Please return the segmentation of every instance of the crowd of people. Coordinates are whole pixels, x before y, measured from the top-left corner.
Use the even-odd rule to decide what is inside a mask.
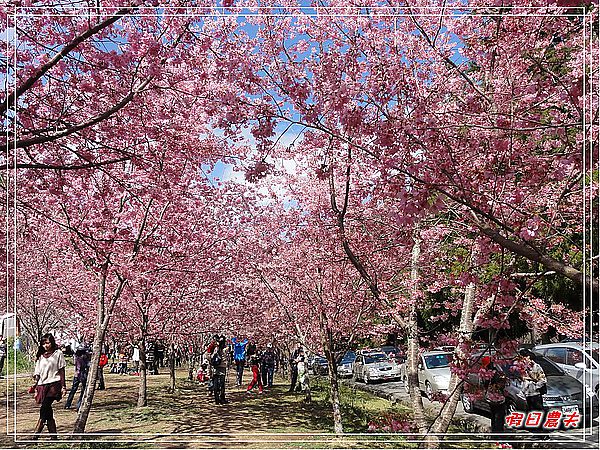
[[[205,351],[206,357],[200,365],[196,373],[196,381],[207,385],[210,395],[214,395],[215,404],[224,404],[229,403],[225,396],[225,378],[228,367],[235,371],[235,381],[238,388],[243,386],[243,381],[244,371],[247,366],[250,370],[251,378],[247,386],[244,386],[245,391],[249,394],[256,390],[260,395],[274,386],[274,374],[279,371],[286,373],[286,363],[289,363],[289,371],[291,378],[290,392],[305,392],[306,400],[310,402],[310,389],[307,366],[303,350],[300,345],[293,350],[287,362],[282,351],[269,342],[262,347],[246,339],[233,338],[229,341],[224,335],[215,335]]]
[[[247,339],[242,340],[235,338],[228,340],[224,335],[215,335],[203,354],[196,376],[197,381],[207,385],[209,394],[217,405],[230,403],[226,397],[226,375],[229,368],[235,368],[236,386],[242,388],[245,367],[250,367],[251,379],[245,389],[250,395],[256,387],[259,394],[274,386],[274,373],[285,366],[282,362],[283,353],[270,342],[261,347]],[[34,376],[35,383],[30,389],[40,407],[39,419],[35,429],[35,440],[46,425],[52,438],[56,438],[56,424],[53,414],[52,404],[68,393],[65,373],[66,363],[65,356],[56,343],[52,334],[46,334],[41,338],[36,357]],[[546,391],[546,377],[540,365],[535,362],[533,353],[528,350],[521,350],[514,364],[516,375],[520,378],[529,411],[543,411],[543,395]],[[490,356],[484,356],[481,362],[483,367],[490,375],[485,383],[485,396],[491,407],[491,427],[493,433],[503,432],[507,409],[505,390],[507,383],[506,374],[495,366]],[[91,350],[89,346],[79,345],[74,352],[74,374],[72,383],[65,402],[65,409],[71,409],[77,391],[81,390],[77,405],[80,408],[90,369]],[[311,400],[309,375],[306,357],[302,347],[299,343],[291,352],[286,362],[289,368],[290,381],[289,392],[304,392],[306,402]],[[164,353],[156,350],[156,343],[150,343],[146,350],[153,357],[148,362],[151,367],[161,367],[164,363]],[[103,371],[109,359],[104,347],[100,357],[97,377],[99,390],[105,389]],[[112,356],[117,362],[118,370],[114,373],[127,373],[127,359],[122,348],[120,353]],[[134,348],[130,357],[136,353]]]

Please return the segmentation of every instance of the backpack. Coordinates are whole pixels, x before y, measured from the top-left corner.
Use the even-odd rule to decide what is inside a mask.
[[[101,354],[99,361],[99,367],[101,368],[105,367],[108,363],[108,358],[106,354]]]

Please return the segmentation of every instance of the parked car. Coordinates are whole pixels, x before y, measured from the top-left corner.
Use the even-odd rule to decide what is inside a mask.
[[[543,395],[544,410],[550,410],[554,409],[561,410],[564,414],[576,411],[584,415],[587,421],[599,415],[598,404],[598,397],[584,387],[582,383],[567,374],[554,362],[536,353],[534,360],[544,369],[547,380],[547,393]],[[496,366],[506,374],[508,381],[505,391],[508,412],[519,411],[527,411],[527,401],[522,392],[522,383],[511,370],[512,361],[496,361]],[[483,397],[483,386],[476,373],[468,378],[468,383],[481,392],[475,396],[464,393],[461,398],[465,412],[490,411],[490,405]]]
[[[315,355],[309,368],[311,369],[313,374],[318,375],[328,375],[328,364],[327,359],[319,355]]]
[[[388,356],[384,353],[379,351],[371,351],[367,352],[360,352],[357,356],[353,366],[353,380],[359,379],[368,384],[373,381],[388,380],[399,380],[401,376],[401,368],[394,360],[390,360]]]
[[[397,364],[401,364],[404,362],[405,358],[404,352],[399,348],[394,346],[381,346],[380,351],[384,353],[390,358],[394,360]]]
[[[571,341],[566,342],[538,345],[533,350],[551,360],[564,370],[568,374],[577,379],[595,392],[597,397],[599,394],[600,372],[599,351],[600,345],[596,343],[586,343]]]
[[[418,371],[419,389],[427,395],[427,397],[431,397],[434,392],[441,392],[447,395],[451,373],[450,366],[454,354],[442,351],[429,351],[421,354],[419,358]],[[406,371],[406,362],[403,366],[402,375],[406,392],[409,392]]]
[[[347,351],[340,359],[337,365],[337,370],[338,376],[343,377],[351,377],[353,374],[353,366],[356,359],[356,353],[352,351]]]
[[[440,346],[433,349],[435,351],[443,351],[449,353],[454,353],[455,349],[456,351],[456,346],[450,345],[443,345],[445,346]]]

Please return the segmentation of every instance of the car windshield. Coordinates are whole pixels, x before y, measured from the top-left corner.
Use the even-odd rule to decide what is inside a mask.
[[[536,353],[535,362],[539,364],[543,371],[546,376],[561,376],[566,374],[560,367],[550,360],[537,354]],[[514,361],[508,360],[501,361],[496,361],[496,365],[500,367],[502,371],[506,374],[511,378],[518,376],[519,369],[514,365]]]
[[[432,355],[424,356],[425,366],[429,369],[445,367],[448,367],[452,359],[452,354],[438,354]]]
[[[399,349],[389,347],[391,348],[382,348],[382,352],[383,352],[390,355],[391,356],[396,356],[401,355],[401,351]]]
[[[353,352],[347,352],[343,357],[341,361],[341,363],[350,363],[355,361],[356,357],[355,353]]]
[[[388,361],[388,357],[383,353],[379,354],[372,354],[366,355],[364,356],[365,362],[365,364],[372,364],[372,363]]]
[[[586,349],[585,352],[590,356],[597,362],[600,362],[599,359],[599,350],[597,349]]]
[[[535,360],[542,368],[546,376],[550,376],[565,375],[564,371],[558,366],[550,360],[544,357],[536,356]]]

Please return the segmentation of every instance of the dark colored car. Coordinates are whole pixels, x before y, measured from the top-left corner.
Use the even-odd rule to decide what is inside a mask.
[[[400,348],[393,346],[383,346],[380,348],[381,352],[385,353],[387,356],[396,361],[396,363],[401,364],[405,361],[405,357],[404,353]]]
[[[312,364],[310,368],[312,369],[313,374],[318,375],[324,375],[328,374],[328,365],[327,361],[324,357],[316,355],[312,361]]]
[[[544,410],[560,410],[564,414],[576,411],[583,415],[586,421],[598,417],[599,413],[598,397],[592,392],[586,389],[581,382],[565,373],[560,367],[550,360],[540,355],[536,355],[534,359],[543,369],[547,379],[547,393],[543,395]],[[508,413],[515,411],[527,412],[527,403],[521,389],[521,383],[511,371],[512,362],[508,361],[506,363],[496,362],[496,366],[502,370],[509,380],[505,389]],[[476,412],[477,410],[490,412],[490,404],[480,395],[475,398],[463,393],[462,401],[465,412]],[[469,378],[468,382],[474,389],[484,391],[477,374],[472,374]]]

